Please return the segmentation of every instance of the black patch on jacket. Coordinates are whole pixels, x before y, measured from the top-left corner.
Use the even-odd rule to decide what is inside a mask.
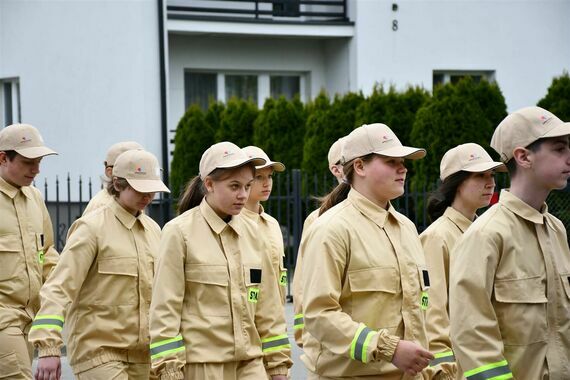
[[[430,283],[429,274],[427,270],[422,270],[422,272],[424,284],[425,287],[429,287],[430,285]]]
[[[262,274],[262,270],[260,269],[251,268],[250,271],[250,281],[253,283],[261,283]]]

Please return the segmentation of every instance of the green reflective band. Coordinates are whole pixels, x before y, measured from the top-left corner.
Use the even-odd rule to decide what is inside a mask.
[[[357,360],[366,363],[367,361],[367,348],[370,340],[375,332],[364,325],[361,324],[357,330],[351,344],[350,356],[353,360]]]
[[[174,338],[169,339],[154,343],[150,345],[150,349],[151,359],[153,359],[171,354],[177,352],[185,351],[185,348],[182,336],[180,334]]]
[[[498,380],[509,379],[513,377],[506,360],[504,360],[499,362],[490,364],[473,369],[464,373],[464,376],[469,380]]]
[[[277,351],[283,348],[290,348],[291,346],[287,334],[276,336],[275,337],[267,338],[262,340],[262,350],[264,353],[267,352]]]
[[[453,351],[446,351],[448,352],[443,352],[435,354],[434,355],[435,359],[431,360],[429,366],[434,366],[441,363],[451,362],[455,362],[455,357]]]
[[[296,314],[294,318],[294,328],[295,330],[304,328],[304,315],[302,314]]]
[[[286,286],[288,282],[287,275],[287,271],[282,271],[280,275],[279,284],[282,286]]]
[[[423,291],[421,295],[421,309],[423,310],[427,310],[429,302],[429,297],[427,292]]]
[[[44,257],[45,255],[43,250],[39,250],[41,251],[38,251],[38,260],[40,264],[43,264],[44,262]]]
[[[31,328],[32,330],[37,329],[54,329],[61,332],[64,324],[64,318],[60,316],[54,315],[37,315],[34,320]]]
[[[259,288],[249,288],[248,291],[248,301],[252,303],[256,303],[258,302],[259,294]]]

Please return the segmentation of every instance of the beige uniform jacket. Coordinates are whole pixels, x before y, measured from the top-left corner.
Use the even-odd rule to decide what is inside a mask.
[[[218,363],[242,361],[263,357],[268,375],[286,374],[292,363],[290,357],[290,347],[276,279],[273,272],[269,256],[256,251],[244,225],[241,215],[233,216],[228,224],[221,219],[204,199],[200,205],[189,210],[171,221],[164,227],[150,313],[151,325],[151,350],[153,370],[163,379],[182,378],[181,368],[187,363]]]
[[[64,323],[68,336],[67,346],[71,366],[76,374],[110,361],[122,361],[132,363],[150,363],[148,317],[155,260],[160,240],[160,228],[152,219],[143,214],[135,217],[114,201],[109,205],[78,219],[62,253],[61,258],[52,275],[41,291],[42,307],[35,319],[29,337],[30,342],[38,349],[39,356],[59,356],[63,343],[61,333]]]
[[[296,342],[299,347],[303,346],[302,338],[304,325],[302,306],[303,295],[302,284],[302,274],[303,252],[302,247],[304,246],[303,242],[308,232],[309,228],[318,217],[320,209],[316,209],[309,214],[305,220],[303,227],[300,247],[297,256],[295,267],[295,272],[292,285],[294,313],[294,319],[293,323],[294,329],[294,337]]]
[[[426,327],[429,341],[429,350],[437,356],[434,362],[454,362],[454,356],[451,348],[448,300],[449,282],[449,269],[450,253],[456,242],[473,222],[452,207],[448,207],[442,216],[435,221],[420,235],[431,280],[430,295],[430,306],[427,311]]]
[[[518,380],[557,379],[568,379],[570,375],[570,255],[564,225],[549,213],[545,204],[541,213],[507,191],[502,191],[499,202],[477,219],[457,243],[451,257],[450,284],[450,300],[451,339],[456,359],[468,380],[491,379],[507,379],[511,375]]]
[[[17,188],[8,183],[0,177],[0,330],[10,327],[19,327],[22,331],[27,332],[40,306],[39,291],[43,283],[55,266],[60,257],[54,248],[53,228],[47,209],[39,191],[35,188],[28,186]]]
[[[277,280],[283,305],[285,303],[285,299],[287,292],[287,285],[288,279],[287,270],[284,265],[284,248],[283,237],[279,223],[275,218],[264,212],[263,206],[260,206],[260,213],[255,213],[245,208],[241,211],[248,233],[252,238],[253,243],[259,245],[259,251],[264,251],[270,254],[273,270]]]
[[[352,188],[347,199],[320,216],[310,229],[307,236],[303,266],[303,305],[305,328],[303,339],[304,354],[302,359],[309,370],[325,377],[342,377],[359,378],[369,376],[380,376],[384,379],[400,379],[407,377],[391,363],[396,347],[401,339],[414,341],[427,349],[428,343],[425,328],[425,311],[429,306],[429,276],[424,260],[423,250],[414,225],[391,206],[386,210],[374,204]],[[445,368],[450,372],[446,374],[440,364],[426,369],[416,378],[454,378],[453,368]]]
[[[103,188],[90,200],[83,212],[82,216],[84,216],[90,212],[94,211],[107,205],[113,201],[113,196],[108,192],[106,188]]]

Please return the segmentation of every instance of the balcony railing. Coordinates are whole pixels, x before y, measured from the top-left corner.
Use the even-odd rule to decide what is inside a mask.
[[[168,19],[177,19],[236,21],[291,23],[348,23],[347,10],[347,0],[169,0],[167,5]]]

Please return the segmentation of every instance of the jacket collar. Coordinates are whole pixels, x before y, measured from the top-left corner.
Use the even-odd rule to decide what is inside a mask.
[[[256,223],[259,222],[259,219],[263,219],[266,221],[270,221],[270,217],[269,216],[264,210],[263,206],[260,203],[259,210],[260,211],[256,212],[252,211],[244,207],[241,212],[240,215],[241,215],[256,222]]]
[[[139,221],[143,227],[143,228],[147,228],[146,222],[143,218],[144,213],[141,213],[136,217],[123,208],[117,201],[113,196],[113,201],[109,203],[109,207],[120,222],[128,229],[132,229],[135,223]]]
[[[536,224],[543,224],[546,216],[548,212],[548,208],[545,202],[540,212],[537,210],[530,206],[507,190],[502,190],[500,194],[499,203],[504,206],[512,212],[520,217],[529,221]]]
[[[32,197],[32,191],[29,186],[25,186],[18,188],[12,185],[6,181],[1,177],[0,178],[0,191],[4,193],[9,197],[13,199],[20,191],[27,197],[30,198]]]
[[[351,188],[347,198],[354,206],[357,209],[364,215],[370,219],[381,228],[384,228],[387,218],[391,216],[401,223],[403,223],[402,217],[394,208],[390,202],[388,204],[388,208],[387,210],[377,205],[365,197],[353,188]]]
[[[447,217],[451,222],[457,226],[462,233],[464,233],[472,223],[472,221],[467,218],[462,214],[458,211],[456,210],[452,207],[447,207],[447,208],[444,213],[443,216]]]
[[[242,232],[241,220],[239,215],[233,216],[232,217],[229,223],[227,223],[221,218],[220,218],[206,200],[205,196],[200,204],[200,211],[206,221],[215,233],[219,235],[223,232],[226,227],[230,227],[240,236]],[[242,208],[242,212],[244,211]]]

